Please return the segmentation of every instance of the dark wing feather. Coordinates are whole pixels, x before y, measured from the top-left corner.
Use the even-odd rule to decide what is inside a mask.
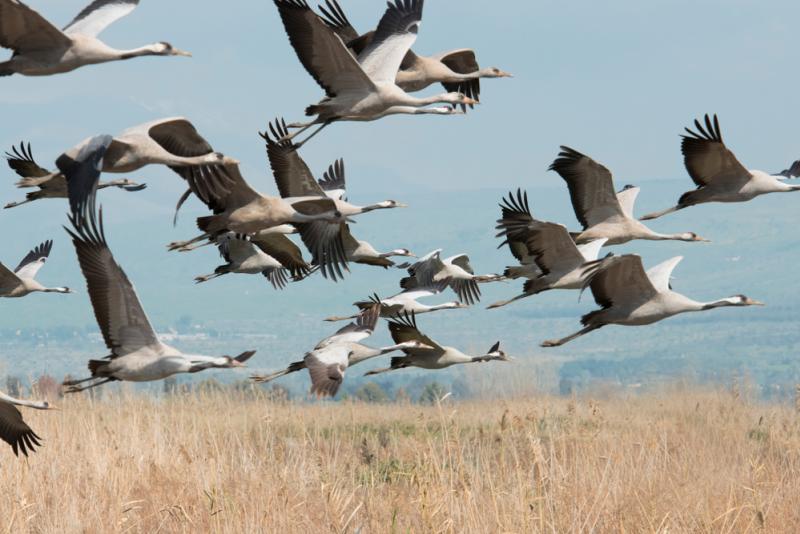
[[[625,218],[625,215],[617,199],[615,191],[611,172],[605,167],[588,157],[566,146],[562,146],[558,157],[549,168],[559,174],[567,184],[575,214],[584,229],[616,217]]]
[[[71,40],[37,12],[18,0],[1,0],[0,5],[0,46],[13,50],[17,53],[22,54],[41,51],[54,51],[63,50],[71,46]]]
[[[64,153],[57,159],[56,164],[59,170],[66,178],[71,213],[74,214],[83,212],[89,201],[93,203],[102,166],[103,157],[114,139],[109,135],[102,135],[89,139],[73,158]]]
[[[577,268],[585,263],[585,259],[575,244],[566,228],[558,223],[543,222],[530,232],[527,243],[530,250],[534,256],[534,261],[543,274],[548,274],[560,265],[559,271],[571,270],[570,267]]]
[[[18,175],[23,178],[40,178],[51,174],[48,170],[41,167],[36,163],[32,155],[30,143],[25,146],[24,142],[20,142],[19,150],[16,146],[12,146],[12,152],[5,154],[9,167]]]
[[[733,186],[745,183],[751,178],[750,172],[739,162],[735,156],[725,145],[722,138],[717,116],[713,115],[713,122],[709,115],[705,115],[705,126],[695,119],[696,132],[686,128],[687,135],[682,135],[681,149],[684,156],[684,163],[687,170],[692,179],[698,187],[706,186],[714,182],[722,183],[727,182]]]
[[[343,159],[339,159],[330,165],[327,171],[323,174],[323,178],[318,181],[319,186],[321,187],[323,191],[346,190],[345,169]]]
[[[405,313],[401,315],[397,315],[388,322],[388,327],[393,340],[398,344],[410,341],[417,341],[434,348],[430,349],[423,349],[419,348],[411,349],[402,349],[405,354],[428,354],[434,351],[443,351],[442,347],[418,330],[415,314],[412,312],[411,314]]]
[[[340,91],[368,89],[375,86],[342,41],[323,19],[312,11],[305,0],[274,0],[280,15],[291,44],[304,68],[325,91],[328,97],[334,97]]]
[[[339,36],[344,44],[347,44],[360,36],[350,22],[337,0],[326,0],[326,6],[320,5],[318,6],[323,15],[321,17],[324,22]]]
[[[48,258],[52,249],[53,241],[51,240],[47,240],[36,247],[32,250],[22,259],[20,263],[14,271],[15,273],[19,273],[26,265],[39,261],[39,260]]]
[[[41,446],[40,438],[24,421],[21,413],[15,406],[5,401],[0,401],[0,438],[11,446],[14,453],[17,457],[21,451],[23,455],[28,456],[28,452],[34,452],[36,446]]]
[[[159,346],[160,344],[131,283],[122,269],[115,261],[105,239],[101,208],[99,216],[95,207],[97,179],[99,179],[103,153],[108,144],[97,146],[90,152],[81,151],[74,161],[59,159],[59,168],[65,175],[70,186],[70,204],[79,207],[69,216],[73,229],[65,229],[72,238],[82,272],[87,282],[87,287],[97,321],[107,346],[115,356],[121,356],[147,346]]]
[[[304,259],[300,248],[286,236],[282,234],[268,234],[262,235],[257,235],[251,238],[251,242],[258,247],[265,253],[276,259],[279,262],[288,270],[295,281],[303,279],[311,273],[312,268]]]
[[[440,61],[454,72],[461,74],[470,74],[479,70],[479,66],[474,51],[469,49],[465,49],[448,53],[441,57]],[[472,80],[467,80],[455,83],[443,83],[444,88],[449,92],[456,92],[461,93],[468,97],[478,101],[480,100],[480,79],[476,78]],[[462,104],[462,110],[466,110],[466,106]],[[470,108],[475,107],[471,103]]]
[[[651,282],[644,269],[640,256],[629,254],[608,258],[603,262],[598,262],[601,267],[599,271],[591,277],[590,286],[596,303],[604,309],[612,307],[615,302],[644,302],[655,296],[658,292]]]
[[[776,174],[776,176],[782,176],[788,179],[794,178],[796,177],[800,177],[800,160],[795,160],[790,167]]]
[[[334,281],[342,279],[344,275],[343,271],[349,271],[347,263],[347,256],[341,234],[340,225],[321,221],[296,224],[302,240],[312,256],[312,264],[319,266],[324,277],[329,278]]]
[[[279,141],[289,133],[285,123],[281,118],[269,124],[269,132],[259,133],[266,142],[266,150],[275,181],[282,198],[316,196],[325,197],[325,193],[315,179],[307,165],[298,153],[295,145],[290,141]]]

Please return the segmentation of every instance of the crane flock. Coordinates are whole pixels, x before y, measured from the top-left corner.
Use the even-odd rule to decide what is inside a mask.
[[[384,253],[352,234],[353,224],[381,217],[367,213],[406,206],[395,199],[357,206],[347,199],[358,179],[346,178],[343,158],[315,176],[299,151],[325,128],[336,121],[371,121],[398,114],[463,115],[480,103],[482,79],[512,77],[498,67],[480,67],[473,49],[457,49],[428,57],[411,51],[421,28],[424,0],[391,0],[374,30],[362,34],[355,30],[337,0],[328,0],[316,11],[304,0],[273,0],[289,42],[303,67],[326,95],[305,109],[308,122],[271,121],[260,135],[279,195],[261,193],[244,178],[237,159],[216,151],[187,118],[164,118],[138,125],[114,136],[101,132],[67,149],[55,160],[56,170],[50,171],[35,162],[30,145],[23,142],[6,153],[8,165],[19,177],[18,188],[38,188],[6,209],[46,198],[68,198],[70,216],[65,229],[72,242],[108,355],[88,362],[89,377],[64,381],[65,392],[76,393],[114,381],[146,382],[178,374],[244,367],[256,350],[238,348],[238,356],[189,355],[160,341],[127,275],[110,250],[97,191],[112,187],[137,192],[146,187],[129,178],[101,182],[102,173],[132,174],[148,164],[169,167],[189,188],[177,203],[176,214],[186,200],[195,196],[211,212],[196,219],[199,236],[167,245],[170,250],[184,252],[208,245],[217,247],[225,263],[194,279],[199,284],[229,274],[260,274],[277,290],[290,290],[290,286],[317,275],[335,282],[348,278],[351,263],[381,268],[395,274],[405,270],[398,294],[383,298],[376,294],[354,303],[357,313],[328,317],[328,321],[352,320],[284,370],[251,378],[261,384],[307,368],[313,395],[336,396],[348,367],[401,350],[386,367],[367,371],[367,376],[410,367],[435,370],[461,364],[511,360],[496,341],[486,353],[472,356],[434,341],[417,328],[418,315],[473,306],[481,301],[481,284],[524,279],[522,293],[487,307],[498,308],[545,291],[590,289],[600,309],[582,316],[582,330],[561,339],[543,341],[542,347],[558,346],[607,325],[645,326],[680,313],[762,304],[742,294],[702,303],[671,290],[670,275],[682,257],[676,257],[646,271],[639,255],[602,253],[603,248],[636,240],[706,242],[694,232],[659,234],[641,223],[700,203],[742,202],[767,193],[800,190],[783,181],[800,175],[800,161],[776,175],[745,169],[723,142],[717,116],[707,116],[683,137],[681,147],[687,172],[698,188],[683,194],[674,207],[636,219],[633,207],[640,189],[629,185],[617,191],[610,170],[589,157],[564,145],[550,167],[566,184],[580,230],[535,218],[522,188],[502,199],[496,234],[518,262],[500,273],[476,275],[467,254],[443,255],[439,248],[410,263],[397,263],[392,257],[417,257],[400,245]],[[42,76],[63,73],[88,65],[149,55],[189,56],[164,41],[130,50],[114,50],[96,37],[104,28],[136,9],[139,0],[95,0],[61,31],[20,0],[0,0],[0,46],[14,51],[9,61],[0,62],[0,75]],[[45,287],[34,279],[52,251],[52,239],[31,250],[13,272],[0,263],[0,297],[23,297],[34,292],[74,293],[67,287]],[[17,406],[46,410],[54,408],[45,401],[26,401],[0,394],[0,437],[25,456],[42,441],[23,420]],[[393,345],[375,349],[363,343],[386,318]],[[434,305],[419,301],[450,289],[458,299]],[[447,92],[421,98],[411,94],[440,83]],[[295,137],[315,126],[319,127],[299,143]]]

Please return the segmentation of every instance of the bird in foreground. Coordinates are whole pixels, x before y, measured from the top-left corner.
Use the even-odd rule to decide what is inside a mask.
[[[227,233],[216,238],[217,246],[221,256],[226,262],[226,264],[218,266],[212,274],[197,276],[194,282],[202,283],[230,273],[251,274],[261,274],[270,282],[275,289],[284,289],[288,283],[287,270],[279,260],[266,253],[246,236],[232,233]]]
[[[16,406],[20,406],[43,410],[51,410],[56,408],[46,401],[36,401],[16,399],[0,392],[0,438],[11,446],[14,453],[17,457],[20,452],[27,457],[29,451],[34,452],[36,447],[41,446],[41,439],[24,421],[22,415]]]
[[[139,0],[95,0],[85,8],[61,31],[38,13],[19,0],[0,0],[0,46],[13,50],[13,54],[8,61],[0,62],[0,77],[16,74],[31,76],[41,76],[68,72],[83,66],[144,56],[192,56],[187,52],[178,49],[166,42],[159,42],[128,50],[119,50],[110,47],[96,37],[110,25],[131,12],[138,6]]]
[[[610,258],[607,266],[596,274],[590,281],[590,287],[595,301],[602,308],[584,315],[581,320],[584,328],[574,334],[558,340],[549,340],[542,343],[542,347],[560,346],[576,338],[610,324],[629,326],[648,325],[681,313],[704,311],[721,307],[762,305],[764,304],[743,295],[738,295],[709,302],[696,301],[672,290],[670,280],[672,271],[683,258],[679,256],[670,259],[645,272],[640,256],[629,254]]]
[[[635,239],[653,240],[708,241],[693,232],[686,232],[674,234],[663,234],[654,232],[633,217],[635,200],[640,188],[632,187],[623,195],[615,195],[612,174],[607,168],[588,157],[566,146],[562,146],[558,157],[549,168],[557,172],[567,183],[575,215],[583,227],[583,231],[574,236],[576,243],[581,244],[605,237],[607,245],[619,245]]]
[[[681,150],[684,156],[684,165],[697,188],[683,194],[674,207],[645,215],[641,220],[650,220],[694,205],[711,202],[745,202],[763,194],[792,192],[800,190],[800,185],[790,185],[782,182],[779,176],[792,177],[794,165],[777,176],[773,176],[763,171],[746,169],[724,143],[721,134],[718,118],[715,114],[712,119],[705,114],[705,126],[695,119],[696,132],[686,127],[687,135],[682,136]]]
[[[432,370],[442,369],[458,364],[477,363],[495,361],[508,361],[512,360],[500,349],[500,341],[496,342],[486,354],[478,356],[470,356],[452,347],[440,345],[418,330],[414,313],[410,314],[406,313],[391,320],[388,324],[390,333],[394,341],[399,344],[414,341],[418,342],[431,348],[411,348],[403,349],[405,356],[392,357],[388,368],[378,369],[367,372],[365,376],[374,375],[403,368],[414,367]]]
[[[425,344],[415,339],[380,348],[374,348],[361,343],[373,333],[380,316],[380,305],[375,304],[359,313],[355,321],[342,328],[331,336],[320,341],[314,349],[306,354],[302,360],[292,363],[284,370],[268,375],[255,375],[250,378],[259,383],[265,383],[294,372],[308,368],[312,383],[311,393],[320,396],[335,396],[343,381],[345,372],[348,368],[361,362],[399,350],[426,348]]]
[[[280,118],[269,124],[269,131],[260,134],[266,143],[266,150],[275,181],[282,199],[295,197],[329,199],[335,203],[335,208],[345,218],[351,217],[377,210],[405,207],[405,205],[394,200],[387,200],[365,206],[358,206],[350,203],[344,198],[345,169],[343,160],[338,160],[330,166],[321,179],[317,182],[308,166],[298,153],[298,147],[290,140],[281,141],[288,133],[285,123]],[[344,242],[345,234],[345,223],[334,226],[325,221],[306,223],[310,231],[304,232],[308,236],[324,236],[326,241],[333,241],[336,246],[320,247],[318,240],[305,243],[313,255],[313,263],[327,266],[321,270],[324,276],[336,280],[342,276],[341,267],[345,268],[349,260]],[[322,184],[331,184],[332,192],[326,191]],[[343,194],[337,194],[340,189]]]
[[[402,279],[400,283],[401,288],[407,291],[411,291],[415,289],[429,287],[442,281],[458,295],[460,301],[465,304],[471,305],[479,301],[481,295],[479,283],[484,283],[502,280],[502,276],[495,274],[475,275],[468,256],[464,253],[441,260],[441,248],[429,253],[410,266],[407,271],[409,276]]]
[[[207,240],[215,240],[217,236],[230,232],[252,236],[267,229],[290,224],[296,227],[304,243],[321,269],[333,269],[341,275],[341,269],[347,269],[337,225],[345,219],[337,209],[335,201],[327,197],[303,197],[283,198],[265,195],[257,191],[244,179],[237,164],[200,166],[184,174],[192,191],[214,214],[197,218],[197,226],[203,233],[187,241],[172,242],[167,246],[171,250],[189,251],[198,248],[191,245]],[[221,173],[224,179],[214,180],[209,178]],[[322,221],[320,225],[304,224]]]
[[[103,156],[112,139],[109,135],[92,139],[71,161],[62,161],[59,168],[70,184],[70,204],[76,208],[69,217],[73,228],[64,228],[73,240],[81,270],[86,280],[88,292],[99,328],[110,354],[104,359],[90,360],[88,366],[91,376],[84,379],[64,381],[68,393],[83,391],[111,381],[130,381],[139,382],[163,379],[178,373],[194,373],[208,369],[244,367],[246,362],[256,351],[246,351],[235,357],[226,356],[216,357],[186,354],[161,342],[152,327],[133,286],[109,248],[104,233],[102,211],[95,210],[96,190],[95,186],[100,174]]]
[[[428,305],[418,302],[419,299],[433,296],[439,294],[447,288],[447,282],[443,281],[432,284],[427,287],[420,287],[410,290],[406,290],[382,300],[377,294],[366,300],[354,302],[354,306],[363,311],[377,303],[381,304],[381,317],[390,318],[403,313],[413,313],[420,314],[449,309],[466,308],[470,305],[457,301],[452,301],[434,305]],[[332,322],[354,319],[359,315],[347,316],[332,316],[325,319],[325,321]]]
[[[559,224],[535,220],[530,211],[527,196],[518,189],[516,199],[512,193],[502,203],[503,218],[499,219],[497,229],[501,230],[497,237],[505,236],[507,240],[520,241],[524,243],[526,255],[532,257],[538,273],[524,282],[523,293],[511,299],[497,302],[487,307],[490,309],[499,308],[523,298],[554,289],[583,289],[590,279],[610,260],[611,256],[598,260],[599,252],[606,240],[600,239],[581,245],[576,245],[566,228]]]
[[[68,198],[66,178],[61,174],[52,172],[39,166],[35,161],[32,155],[30,143],[26,146],[21,142],[19,148],[12,147],[12,153],[6,152],[7,165],[21,178],[15,185],[19,188],[37,188],[36,190],[27,193],[25,200],[12,202],[5,205],[6,209],[15,207],[44,198]],[[98,182],[98,189],[117,187],[129,192],[141,191],[146,188],[146,184],[140,184],[128,179],[109,180]]]
[[[512,77],[511,74],[495,67],[480,68],[474,50],[465,48],[445,52],[431,56],[419,56],[409,49],[403,59],[394,82],[406,92],[414,92],[422,90],[435,83],[441,83],[448,92],[457,92],[480,101],[480,78],[497,78]],[[326,0],[327,7],[320,5],[323,21],[334,30],[357,58],[371,43],[375,34],[374,30],[360,36],[348,19],[337,0]]]
[[[14,298],[23,297],[34,292],[57,293],[74,293],[69,287],[61,287],[47,288],[34,279],[49,257],[53,243],[51,239],[40,244],[28,253],[13,272],[0,263],[0,297]]]
[[[416,39],[422,15],[423,0],[397,0],[389,5],[380,21],[370,44],[355,58],[334,30],[310,8],[305,0],[274,0],[291,43],[304,67],[326,93],[326,98],[306,109],[306,116],[317,116],[310,123],[289,125],[300,129],[286,138],[293,138],[315,125],[321,126],[298,145],[304,144],[332,122],[344,120],[373,120],[392,114],[415,114],[426,111],[417,109],[439,103],[454,105],[460,104],[469,105],[478,102],[462,94],[453,92],[422,98],[413,97],[396,85],[395,80],[403,59]]]

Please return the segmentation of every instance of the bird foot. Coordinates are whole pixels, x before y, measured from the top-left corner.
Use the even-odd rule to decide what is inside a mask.
[[[539,345],[544,348],[555,347],[562,345],[561,341],[559,340],[546,340]]]

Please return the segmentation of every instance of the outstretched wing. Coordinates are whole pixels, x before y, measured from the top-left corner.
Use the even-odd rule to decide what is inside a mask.
[[[581,266],[585,261],[584,257],[576,246],[567,229],[558,223],[543,222],[530,232],[527,242],[528,247],[535,258],[535,262],[544,275],[554,271],[562,273],[568,272]]]
[[[305,356],[304,360],[309,371],[312,384],[311,392],[319,396],[335,396],[343,381],[345,372],[349,362],[349,350],[347,345],[335,344],[309,353]]]
[[[350,22],[337,0],[326,0],[326,6],[318,5],[319,9],[322,13],[322,19],[341,39],[344,44],[347,44],[360,36]]]
[[[660,292],[664,292],[671,289],[670,279],[673,271],[683,258],[683,256],[676,256],[653,267],[646,272],[647,276],[656,290]]]
[[[330,165],[327,171],[323,174],[323,178],[318,181],[319,185],[328,197],[338,200],[344,200],[346,193],[346,187],[344,161],[339,159]]]
[[[334,343],[357,343],[369,337],[374,331],[380,315],[381,309],[380,303],[375,303],[371,306],[363,309],[355,320],[337,331],[336,333],[320,341],[314,349],[319,349]]]
[[[636,198],[637,198],[641,188],[627,184],[623,189],[616,193],[616,196],[622,210],[628,218],[634,218],[634,210]]]
[[[15,270],[16,275],[21,279],[33,279],[46,261],[51,251],[53,242],[51,239],[42,243],[28,253],[22,260]]]
[[[42,51],[54,51],[68,48],[71,44],[71,40],[37,12],[18,0],[0,0],[0,46],[11,49],[20,54]]]
[[[398,344],[413,341],[417,341],[432,348],[428,349],[418,348],[406,348],[402,351],[408,355],[417,354],[429,354],[435,351],[439,352],[443,351],[442,347],[427,336],[421,333],[417,328],[415,314],[412,312],[411,314],[406,313],[397,316],[388,322],[388,327],[393,340]]]
[[[21,452],[28,457],[28,451],[34,452],[36,446],[41,446],[40,437],[24,422],[21,412],[13,405],[5,401],[0,401],[0,438],[11,446],[13,451],[16,456]]]
[[[479,66],[474,51],[470,49],[461,49],[448,52],[435,57],[454,72],[461,74],[470,74],[479,70]],[[444,88],[449,92],[458,92],[477,101],[480,101],[480,78],[477,77],[471,80],[466,80],[454,83],[443,83]],[[464,104],[461,109],[465,109]],[[474,107],[471,103],[470,108]]]
[[[566,146],[562,146],[558,157],[549,168],[557,172],[567,183],[575,214],[584,229],[617,217],[626,217],[614,192],[612,173],[605,167],[592,159]]]
[[[24,142],[20,142],[19,148],[13,145],[11,151],[5,154],[9,166],[22,180],[17,183],[17,187],[33,187],[41,184],[33,179],[42,177],[51,176],[50,171],[39,166],[33,158],[30,143],[26,147]]]
[[[380,21],[371,42],[358,57],[358,61],[366,74],[373,81],[377,83],[394,83],[398,72],[405,57],[416,39],[422,18],[424,0],[395,0],[394,4],[389,1],[387,9]]]
[[[300,156],[295,145],[290,141],[279,141],[289,133],[285,123],[282,119],[277,119],[269,125],[269,132],[264,132],[260,134],[266,143],[266,150],[275,181],[281,197],[286,198],[290,197],[325,196],[323,189],[318,184],[308,166]]]
[[[82,272],[86,280],[88,291],[98,325],[103,335],[106,345],[116,357],[124,355],[145,347],[160,347],[160,343],[143,309],[133,286],[123,270],[114,259],[105,239],[101,209],[98,216],[95,206],[97,181],[100,175],[99,169],[107,144],[98,146],[89,152],[82,151],[75,160],[66,161],[59,158],[58,167],[65,175],[70,186],[70,204],[77,207],[70,216],[73,229],[65,229],[72,238]]]
[[[699,121],[695,119],[696,132],[686,128],[687,135],[682,135],[681,149],[684,156],[684,164],[692,179],[698,187],[706,186],[714,182],[727,182],[734,186],[743,184],[750,180],[751,174],[737,159],[733,153],[727,148],[723,142],[717,116],[713,115],[713,122],[709,115],[705,115],[705,128]]]
[[[300,248],[286,236],[282,234],[266,233],[251,237],[251,242],[258,247],[265,253],[273,257],[287,269],[295,280],[299,280],[309,275],[311,271],[311,267],[304,259]]]
[[[64,33],[68,35],[82,34],[86,36],[95,37],[110,25],[129,14],[137,7],[139,0],[95,0],[78,14],[64,29]]]
[[[317,14],[312,11],[305,0],[274,0],[290,41],[300,61],[306,70],[325,91],[328,97],[334,97],[340,92],[362,92],[374,90],[375,86],[339,37]]]
[[[655,296],[658,292],[645,272],[640,256],[630,254],[610,258],[599,272],[591,278],[590,286],[596,303],[605,309],[611,307],[615,304],[626,305],[635,305],[635,303],[644,302]]]

